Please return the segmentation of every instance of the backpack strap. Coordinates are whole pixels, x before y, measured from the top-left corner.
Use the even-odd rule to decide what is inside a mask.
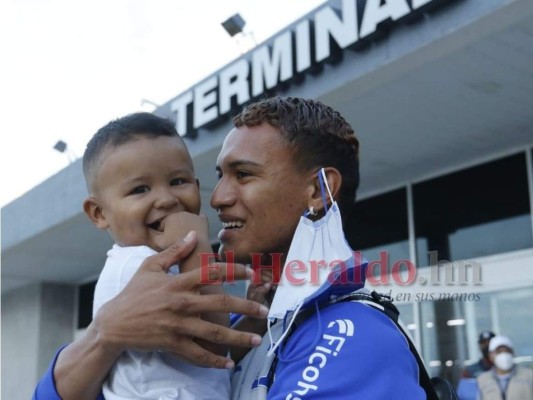
[[[362,301],[366,303],[387,315],[395,324],[407,341],[411,352],[415,358],[419,368],[419,383],[426,393],[428,400],[439,400],[438,396],[434,389],[424,363],[421,358],[418,351],[411,340],[409,336],[405,331],[399,321],[399,311],[395,305],[394,305],[390,296],[373,291],[369,294],[356,292],[346,295],[345,299],[339,300]],[[381,306],[382,307],[375,307],[375,303]]]
[[[384,313],[392,320],[408,342],[409,348],[416,360],[419,368],[419,383],[426,393],[428,400],[451,399],[449,400],[458,399],[455,390],[449,382],[441,378],[430,378],[424,363],[418,351],[408,335],[399,321],[399,311],[393,303],[392,298],[388,295],[378,293],[374,291],[370,292],[360,292],[356,291],[345,295],[333,300],[330,304],[343,301],[356,301],[365,303]],[[439,387],[440,396],[434,388]]]

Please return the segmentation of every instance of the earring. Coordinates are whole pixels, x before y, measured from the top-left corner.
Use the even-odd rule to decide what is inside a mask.
[[[317,212],[315,211],[313,206],[311,206],[308,211],[308,215],[316,216],[317,214]]]

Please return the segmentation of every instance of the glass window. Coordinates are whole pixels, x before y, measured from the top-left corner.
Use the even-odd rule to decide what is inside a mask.
[[[373,271],[377,276],[381,272],[380,265],[384,265],[389,273],[393,264],[400,260],[409,260],[408,224],[406,188],[397,190],[356,202],[350,219],[344,228],[347,239],[353,249],[361,251],[363,256],[370,262],[374,261],[375,267]]]
[[[395,306],[396,306],[399,312],[399,318],[400,320],[411,337],[411,339],[415,344],[415,332],[417,328],[415,323],[414,314],[414,303],[406,303],[400,304],[395,302]]]
[[[78,287],[78,329],[86,328],[90,324],[92,320],[92,312],[93,306],[94,290],[96,285],[96,281],[82,285]]]
[[[524,323],[524,321],[533,321],[533,308],[526,306],[533,302],[533,288],[525,288],[485,293],[480,294],[479,301],[465,303],[468,351],[464,356],[466,365],[476,362],[481,356],[477,343],[479,332],[486,330],[490,330],[497,334],[509,336],[514,345],[515,363],[527,366],[533,366],[533,325]]]
[[[431,302],[421,302],[420,310],[421,314],[420,323],[421,321],[422,347],[422,356],[427,366],[430,377],[438,376],[440,372],[442,362],[439,356],[436,338],[436,331],[435,312]]]
[[[531,216],[529,199],[525,153],[521,153],[492,162],[464,170],[421,183],[413,186],[413,193],[418,266],[428,265],[430,252],[437,252],[437,259],[453,261],[532,247]]]
[[[533,324],[524,324],[524,321],[533,321],[533,308],[526,306],[533,302],[533,288],[527,288],[480,293],[463,301],[420,301],[421,319],[422,354],[431,376],[443,376],[456,385],[465,366],[477,362],[481,356],[478,344],[478,336],[481,331],[490,330],[497,334],[509,336],[513,342],[515,354],[515,363],[526,366],[533,366]]]
[[[461,356],[465,352],[466,342],[466,331],[465,326],[466,322],[463,301],[424,301],[420,303],[421,315],[422,350],[423,357],[428,368],[430,376],[440,376],[446,378],[456,386],[462,369]]]
[[[490,312],[490,316],[492,324],[496,333],[505,335],[510,337],[513,342],[516,357],[526,357],[523,361],[530,364],[533,360],[533,325],[524,321],[533,321],[533,308],[529,306],[533,303],[533,288],[518,289],[508,290],[489,294]]]

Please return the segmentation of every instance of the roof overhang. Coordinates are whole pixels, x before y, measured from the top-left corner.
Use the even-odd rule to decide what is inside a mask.
[[[361,142],[361,185],[359,198],[467,165],[531,146],[533,142],[533,3],[527,0],[504,1],[492,0],[481,1],[462,0],[419,23],[399,27],[388,38],[375,42],[362,51],[345,50],[339,62],[324,65],[320,73],[306,75],[303,81],[278,91],[284,94],[317,98],[339,110],[352,124]],[[2,292],[31,282],[46,281],[79,283],[98,275],[112,241],[107,233],[96,230],[82,213],[81,203],[85,194],[80,164],[78,161],[2,209]],[[227,118],[214,127],[199,129],[195,139],[188,140],[201,184],[203,211],[208,217],[213,238],[220,227],[209,205],[210,193],[216,182],[214,163],[224,137],[231,125]],[[170,102],[159,111],[168,111]]]

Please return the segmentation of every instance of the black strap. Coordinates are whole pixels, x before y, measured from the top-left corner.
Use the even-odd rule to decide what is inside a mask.
[[[394,323],[407,340],[409,348],[416,360],[419,368],[419,381],[420,385],[425,391],[427,396],[427,400],[439,400],[424,364],[416,348],[402,327],[399,323],[399,311],[396,306],[392,303],[392,299],[390,296],[372,291],[371,293],[357,292],[353,292],[340,297],[334,300],[331,304],[343,301],[362,301],[379,304],[384,308],[374,307],[375,309],[380,311],[387,315]]]
[[[377,307],[374,308],[386,314],[395,324],[402,333],[408,342],[409,348],[416,360],[419,368],[419,383],[426,393],[428,400],[458,400],[458,396],[454,388],[449,381],[438,377],[430,378],[418,351],[412,342],[409,336],[404,330],[399,321],[399,311],[393,303],[392,299],[389,295],[377,293],[373,291],[370,293],[364,293],[352,292],[335,300],[335,302],[348,300],[353,301],[363,300],[367,302],[379,304],[383,308]]]

